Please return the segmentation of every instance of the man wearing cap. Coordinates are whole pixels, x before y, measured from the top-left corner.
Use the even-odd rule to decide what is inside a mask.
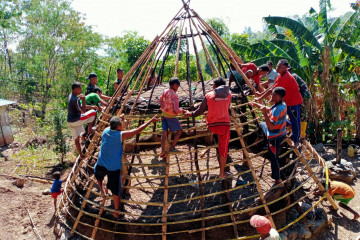
[[[95,91],[96,85],[98,81],[98,78],[96,73],[90,73],[88,77],[89,81],[89,83],[86,88],[85,93],[85,95],[87,95],[91,93],[96,93]],[[101,94],[100,94],[100,97],[101,99],[109,101],[112,98],[105,95]]]
[[[253,215],[250,219],[250,225],[255,228],[256,228],[256,230],[260,235],[260,240],[281,240],[281,238],[278,232],[273,228],[271,223],[269,219],[263,216],[257,215]]]

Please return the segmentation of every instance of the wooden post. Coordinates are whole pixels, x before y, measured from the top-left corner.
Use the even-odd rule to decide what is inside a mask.
[[[230,107],[231,114],[231,118],[235,125],[236,130],[238,135],[240,138],[239,140],[243,149],[243,152],[246,157],[247,162],[252,174],[254,180],[261,200],[264,205],[265,213],[266,211],[267,216],[271,222],[274,227],[276,226],[274,221],[273,220],[269,207],[268,208],[267,203],[261,187],[259,182],[259,178],[257,176],[251,161],[250,158],[250,156],[248,150],[246,149],[246,145],[242,136],[242,133],[240,128],[238,124],[238,122],[234,116],[236,115],[234,109]]]
[[[293,150],[294,152],[299,158],[302,164],[304,165],[310,176],[312,176],[312,177],[314,181],[318,186],[321,191],[326,191],[326,190],[322,184],[318,179],[316,175],[314,175],[312,170],[311,168],[307,163],[304,157],[302,156],[297,148],[294,148]],[[338,209],[338,205],[336,203],[327,191],[326,193],[326,197],[336,211]],[[286,141],[289,146],[292,146],[293,144],[292,140],[289,138],[287,138]]]
[[[343,129],[339,128],[337,130],[337,152],[336,150],[337,155],[336,159],[336,163],[339,164],[341,160],[342,142],[342,130]]]
[[[169,166],[170,160],[170,154],[167,154],[166,157],[165,175],[164,184],[164,197],[163,204],[162,221],[163,225],[162,226],[162,240],[166,240],[167,238],[166,231],[167,233],[167,224],[166,226],[167,221],[168,201],[168,192],[169,176],[169,172],[170,164]],[[165,151],[167,152],[170,148],[171,132],[169,132],[167,137],[167,141],[165,143]]]

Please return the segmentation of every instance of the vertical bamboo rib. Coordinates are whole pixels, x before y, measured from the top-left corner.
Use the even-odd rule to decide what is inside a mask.
[[[274,227],[275,225],[275,224],[271,215],[271,213],[268,207],[263,193],[261,187],[259,183],[259,180],[256,174],[251,161],[250,160],[250,156],[245,143],[242,137],[242,133],[240,128],[239,128],[237,119],[234,117],[232,117],[232,119],[235,124],[235,126],[237,133],[240,138],[240,142],[242,146],[244,155],[245,155],[247,162],[251,171],[253,177],[255,181],[258,192],[261,200],[264,205],[264,208],[269,219],[273,225]],[[236,115],[233,108],[230,108],[231,114],[233,116],[235,116]]]
[[[230,217],[233,224],[234,233],[236,238],[240,237],[239,236],[236,221],[234,212],[233,207],[233,203],[229,204]],[[231,201],[230,198],[229,190],[228,186],[228,182],[224,182],[227,180],[224,180],[223,185],[224,187],[225,185],[225,196],[228,203]]]
[[[169,166],[170,160],[170,154],[167,154],[166,157],[165,175],[164,182],[164,198],[163,202],[162,221],[163,225],[162,226],[162,240],[166,240],[167,238],[166,234],[167,232],[167,227],[166,223],[167,221],[168,201],[168,192],[169,176],[169,172],[170,164]],[[169,142],[171,139],[171,134],[169,131],[167,138],[165,149],[166,153],[169,150],[170,146]]]
[[[105,196],[102,200],[100,207],[100,209],[95,221],[91,237],[91,239],[95,239],[96,234],[98,226],[100,222],[100,217],[104,210],[104,206],[106,201],[106,197]]]
[[[196,61],[198,73],[199,78],[202,84],[203,92],[204,96],[206,92],[205,87],[204,80],[202,72],[202,70],[199,59],[197,48],[195,41],[193,32],[190,19],[190,13],[188,10],[189,20],[189,26],[192,39]]]
[[[312,177],[314,181],[318,186],[321,191],[326,191],[324,187],[315,174],[313,174],[313,172],[311,168],[307,163],[307,162],[303,156],[302,156],[297,148],[293,148],[293,150],[295,153],[299,158],[302,164],[304,165],[310,176],[312,176]],[[336,211],[339,208],[337,204],[333,199],[327,191],[326,193],[326,197]],[[290,147],[291,146],[294,144],[290,138],[287,138],[286,141]]]
[[[203,210],[205,206],[203,195],[203,185],[200,172],[200,168],[198,162],[198,152],[197,150],[198,148],[196,139],[194,139],[194,146],[196,150],[194,154],[194,158],[196,159],[195,163],[195,167],[197,171],[197,176],[199,184],[199,193],[201,197],[200,200],[201,215],[202,219],[201,224],[202,229],[203,229],[201,233],[201,240],[205,240],[206,235],[205,230],[205,219],[204,221],[205,215],[205,211]],[[190,106],[194,105],[193,104],[193,99],[191,87],[190,63],[189,60],[189,43],[186,29],[185,29],[187,48],[186,54],[187,70],[187,80],[189,87],[190,102]],[[195,118],[193,117],[192,119],[193,127],[196,125]],[[194,128],[194,135],[196,136],[197,135],[196,130],[196,128]]]
[[[221,51],[217,48],[219,47],[215,44],[214,43],[215,47],[213,45],[214,42],[211,42],[209,38],[207,33],[206,32],[205,36],[208,42],[213,50],[213,51],[216,55],[217,61],[218,59],[218,64],[221,68],[223,72],[225,78],[226,77],[227,77],[226,71],[225,71],[221,58],[220,60],[219,52],[217,51]],[[202,30],[200,26],[198,24],[198,27]],[[225,62],[227,61],[224,57],[222,58],[226,61]]]
[[[179,30],[178,41],[176,55],[175,67],[174,76],[177,77],[178,77],[178,72],[179,56],[181,43],[181,39],[183,28],[185,24],[185,19],[186,18],[182,19],[180,26],[181,26]]]
[[[211,69],[212,75],[212,76],[216,77],[214,75],[213,68],[213,66],[216,72],[217,76],[221,76],[221,75],[215,65],[207,48],[205,44],[201,35],[201,33],[198,28],[196,24],[195,24],[193,19],[191,18],[190,18],[193,25],[194,25],[197,32],[199,36],[202,46],[204,50],[205,55],[207,63],[208,63]],[[210,62],[209,60],[210,58]]]
[[[85,207],[87,203],[87,200],[89,197],[94,184],[94,180],[92,179],[90,183],[89,187],[84,198],[84,200],[81,206],[81,210],[83,210]],[[77,218],[75,222],[71,231],[71,236],[74,233],[77,227],[81,217],[83,214],[83,212],[81,211],[79,211]]]

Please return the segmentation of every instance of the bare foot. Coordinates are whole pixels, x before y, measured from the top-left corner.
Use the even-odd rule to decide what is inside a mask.
[[[353,221],[354,219],[355,221],[359,219],[360,215],[358,214],[354,215]]]
[[[118,215],[117,211],[116,209],[113,213],[112,211],[112,214],[116,219],[119,218],[119,213]]]

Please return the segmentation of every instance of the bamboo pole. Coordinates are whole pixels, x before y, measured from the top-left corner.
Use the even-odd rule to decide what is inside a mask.
[[[313,174],[313,172],[310,166],[306,164],[306,161],[304,157],[302,156],[297,148],[293,148],[294,153],[300,158],[301,163],[305,166],[306,166],[306,169],[308,172],[312,177],[314,181],[318,186],[321,191],[326,191],[325,195],[328,200],[331,204],[334,209],[336,210],[339,208],[337,204],[326,190],[315,174]],[[289,138],[287,138],[286,141],[289,146],[292,146],[293,144],[292,140]]]
[[[100,210],[99,208],[99,212],[96,218],[93,229],[91,236],[91,239],[95,239],[97,230],[98,228],[98,226],[100,222],[100,217],[102,214],[104,210],[104,209],[103,205],[104,207],[106,200],[105,196],[102,200]]]
[[[221,75],[216,67],[206,46],[201,35],[201,33],[198,28],[196,24],[195,24],[193,19],[192,18],[190,19],[193,24],[194,25],[196,30],[199,35],[200,40],[205,54],[206,60],[211,69],[212,75],[214,78],[215,76],[213,70],[213,66],[216,72],[217,76],[221,76]],[[209,60],[210,58],[210,62]]]
[[[168,153],[166,156],[165,176],[166,176],[164,180],[164,192],[162,218],[162,224],[163,222],[162,229],[162,240],[166,240],[167,238],[167,234],[166,236],[167,231],[167,227],[166,223],[167,221],[168,201],[168,194],[169,174],[169,170],[170,156]],[[165,149],[166,153],[169,149],[170,147],[168,140],[171,139],[171,133],[169,132],[167,137],[167,141],[165,143]]]
[[[94,184],[94,180],[91,180],[91,182],[89,188],[86,193],[85,198],[81,206],[81,210],[83,210],[85,207],[87,203],[87,199],[88,199],[91,192],[90,190],[93,186]],[[77,227],[79,223],[80,219],[83,214],[83,211],[79,211],[78,215],[71,231],[71,235],[73,234]]]
[[[179,57],[181,42],[181,37],[184,25],[185,25],[185,19],[182,19],[180,26],[181,26],[179,30],[178,40],[177,47],[176,56],[175,67],[174,76],[177,77],[178,77],[178,71]]]
[[[251,170],[252,175],[255,181],[258,192],[261,200],[264,205],[264,208],[267,215],[273,226],[276,226],[271,215],[271,213],[269,208],[267,205],[264,194],[263,195],[262,189],[259,183],[259,180],[255,172],[254,168],[250,159],[251,159],[249,153],[245,147],[246,145],[243,139],[244,138],[240,138],[240,142],[243,147],[243,152],[246,157],[248,165]],[[242,133],[240,128],[237,124],[237,120],[234,118],[232,118],[232,119],[236,125],[236,128],[235,126],[238,136],[241,137],[242,135]],[[230,108],[231,115],[235,115],[233,108]]]

